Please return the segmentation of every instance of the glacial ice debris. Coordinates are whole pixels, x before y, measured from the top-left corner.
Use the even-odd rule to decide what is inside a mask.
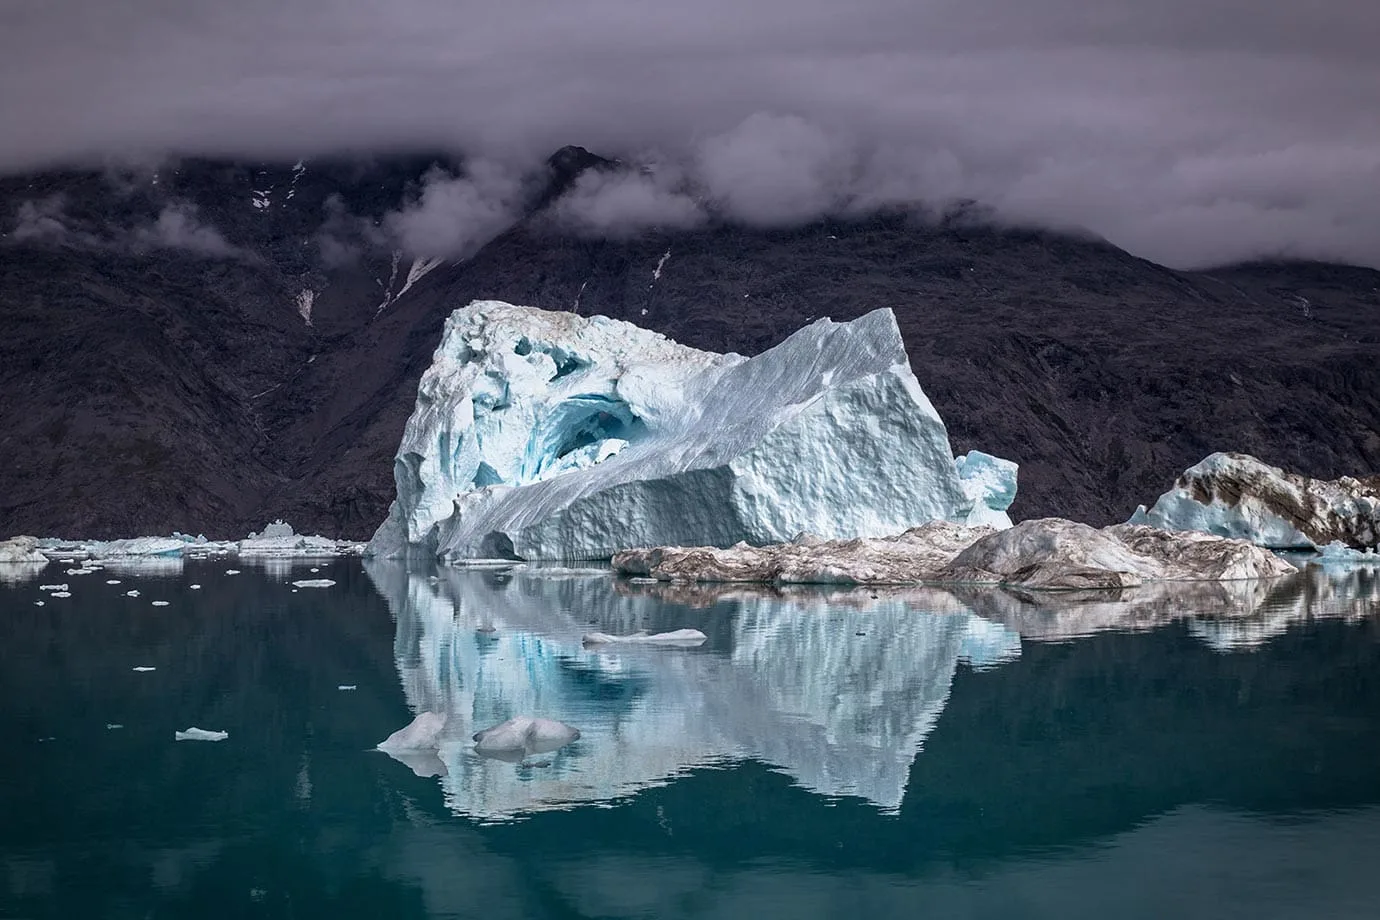
[[[851,540],[821,540],[804,534],[791,542],[757,547],[743,543],[722,549],[711,547],[660,547],[624,551],[614,556],[611,564],[621,575],[671,581],[758,582],[777,584],[909,584],[929,580],[961,551],[981,537],[997,532],[989,526],[970,527],[941,521],[925,524],[896,536]]]
[[[390,753],[395,752],[435,750],[438,746],[447,721],[446,714],[430,711],[425,711],[420,713],[406,726],[392,734],[377,746],[378,750]]]
[[[698,647],[708,640],[707,635],[699,630],[691,628],[684,628],[661,633],[649,633],[644,630],[626,635],[616,635],[603,632],[586,633],[582,638],[582,646],[616,645],[630,645],[676,647]]]
[[[891,310],[878,310],[848,324],[820,320],[755,358],[701,352],[624,322],[480,300],[450,315],[394,461],[397,498],[366,552],[382,558],[415,554],[445,558],[602,559],[634,546],[770,544],[807,532],[826,538],[877,537],[933,520],[1002,522],[1014,490],[1015,465],[975,452],[955,461],[943,422],[914,378]]]
[[[1136,586],[1149,581],[1214,581],[1275,578],[1293,573],[1296,569],[1272,553],[1246,541],[1224,538],[1202,533],[1173,533],[1146,526],[1120,525],[1099,529],[1054,517],[1025,522],[974,542],[937,575],[936,581],[1018,584],[1034,588],[1110,588]]]
[[[1380,552],[1376,548],[1354,549],[1339,541],[1334,541],[1319,547],[1317,556],[1306,560],[1306,562],[1313,562],[1329,570],[1346,570],[1359,567],[1380,567]]]
[[[292,585],[297,588],[328,588],[334,586],[336,582],[330,579],[308,579],[306,580],[300,580],[292,582]]]
[[[265,526],[261,532],[250,534],[246,539],[239,541],[236,548],[239,556],[244,558],[265,557],[319,558],[336,556],[351,552],[358,545],[321,536],[300,535],[295,533],[291,525],[279,520]]]
[[[228,739],[228,733],[224,731],[207,730],[196,727],[190,727],[184,731],[175,731],[175,741],[201,741],[216,742]]]
[[[1016,497],[1018,464],[975,450],[954,459],[961,489],[969,503],[961,522],[969,526],[989,526],[999,529],[1009,528],[1012,523],[1007,511]]]
[[[1216,452],[1184,472],[1150,509],[1139,508],[1128,523],[1146,524],[1168,530],[1192,530],[1249,540],[1259,545],[1277,549],[1312,548],[1336,541],[1357,549],[1380,546],[1380,477],[1319,480],[1284,471],[1245,454]]]
[[[28,563],[47,564],[48,558],[38,550],[39,539],[29,536],[16,536],[0,542],[0,562],[5,564]]]
[[[612,563],[621,574],[668,581],[759,582],[778,584],[810,584],[998,583],[1048,589],[1125,587],[1158,580],[1218,580],[1272,578],[1293,572],[1295,568],[1269,551],[1248,542],[1198,533],[1173,533],[1145,526],[1121,525],[1100,529],[1061,519],[1049,518],[1022,522],[1006,530],[933,522],[895,537],[846,541],[801,541],[761,547],[740,544],[723,550],[709,547],[662,547],[618,553]]]
[[[506,760],[518,760],[534,754],[551,753],[579,739],[581,735],[580,731],[572,726],[556,720],[519,716],[474,734],[475,751],[483,756]]]

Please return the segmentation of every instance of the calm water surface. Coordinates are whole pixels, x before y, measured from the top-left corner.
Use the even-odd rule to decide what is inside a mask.
[[[1375,570],[1310,571],[1273,585],[1176,586],[1113,595],[941,590],[773,592],[628,584],[593,570],[425,571],[352,560],[289,566],[186,562],[67,575],[63,566],[0,573],[0,731],[0,917],[658,917],[1119,917],[1376,917],[1380,843],[1380,591]],[[470,733],[520,713],[565,720],[583,731],[571,747],[515,765],[475,756]],[[710,639],[699,649],[583,649],[582,633],[699,627]],[[395,759],[371,748],[424,710],[449,714],[439,751]],[[173,731],[193,726],[230,733],[223,743],[174,742]],[[332,578],[334,587],[292,589],[304,578]],[[68,599],[40,586],[68,583]]]

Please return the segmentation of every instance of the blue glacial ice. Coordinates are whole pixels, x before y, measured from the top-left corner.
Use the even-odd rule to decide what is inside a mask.
[[[663,544],[728,546],[743,541],[756,545],[786,541],[803,532],[829,538],[891,535],[931,520],[1002,522],[1015,490],[1016,465],[975,451],[955,462],[943,422],[911,372],[893,313],[881,309],[851,323],[816,322],[756,358],[700,351],[624,322],[481,300],[451,314],[394,461],[397,498],[367,551],[379,557],[414,555],[446,558],[603,559],[622,549]]]
[[[1128,523],[1149,525],[1173,531],[1201,531],[1224,537],[1244,539],[1273,549],[1310,549],[1337,541],[1354,548],[1371,548],[1380,543],[1380,482],[1343,476],[1336,480],[1318,480],[1279,469],[1250,456],[1236,453],[1215,453],[1185,471],[1151,508],[1139,507]]]

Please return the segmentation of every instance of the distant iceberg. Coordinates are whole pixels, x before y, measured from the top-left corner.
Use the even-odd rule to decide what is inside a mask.
[[[49,559],[38,550],[39,540],[33,537],[25,536],[17,536],[8,540],[0,541],[0,563],[8,564],[17,563],[30,563],[45,564]]]
[[[755,358],[701,352],[625,322],[481,301],[452,313],[420,389],[395,460],[397,498],[367,551],[382,558],[413,554],[447,558],[604,559],[625,548],[668,544],[721,546],[783,542],[804,531],[826,538],[882,537],[934,519],[1009,525],[1004,512],[1015,495],[1016,464],[976,452],[955,461],[944,424],[911,372],[894,315],[884,308],[847,324],[820,320]]]
[[[1276,549],[1309,549],[1335,542],[1360,550],[1380,545],[1380,477],[1319,480],[1281,470],[1245,454],[1216,452],[1184,472],[1150,509],[1140,507],[1128,522],[1179,531],[1197,530],[1225,537],[1247,539],[1259,545]]]

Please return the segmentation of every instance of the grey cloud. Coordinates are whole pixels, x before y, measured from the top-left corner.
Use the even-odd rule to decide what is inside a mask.
[[[59,194],[38,201],[28,200],[21,202],[17,210],[16,220],[11,236],[14,242],[61,242],[68,236],[68,228],[64,222],[63,199]]]
[[[492,160],[476,159],[466,164],[464,176],[454,176],[438,168],[427,174],[419,197],[411,205],[388,216],[384,224],[402,250],[415,257],[428,258],[468,255],[508,228],[521,213],[525,198],[523,171]]]
[[[685,178],[679,170],[664,167],[651,171],[632,169],[613,171],[590,171],[583,174],[571,189],[554,204],[551,215],[557,222],[580,232],[604,236],[619,236],[652,229],[679,230],[693,228],[705,222],[708,216],[697,197],[687,188]]]
[[[129,237],[131,247],[137,251],[151,249],[179,249],[214,258],[241,257],[241,251],[230,243],[214,228],[200,219],[196,205],[184,202],[175,202],[164,206],[155,222],[134,228]]]
[[[1284,251],[1380,265],[1380,54],[1380,5],[1349,0],[932,0],[799,0],[664,2],[653,0],[516,0],[479,9],[449,0],[398,0],[385,6],[316,0],[67,2],[16,0],[0,33],[0,171],[77,158],[137,157],[167,151],[285,157],[341,149],[454,148],[506,166],[540,157],[569,142],[630,159],[649,149],[684,169],[697,196],[733,218],[761,224],[804,219],[826,210],[977,198],[1011,220],[1087,228],[1142,255],[1184,266]],[[471,245],[452,212],[487,228],[506,212],[507,193],[463,186],[436,194],[393,228],[411,247]],[[569,208],[591,226],[625,227],[684,204],[676,189],[612,184]]]

